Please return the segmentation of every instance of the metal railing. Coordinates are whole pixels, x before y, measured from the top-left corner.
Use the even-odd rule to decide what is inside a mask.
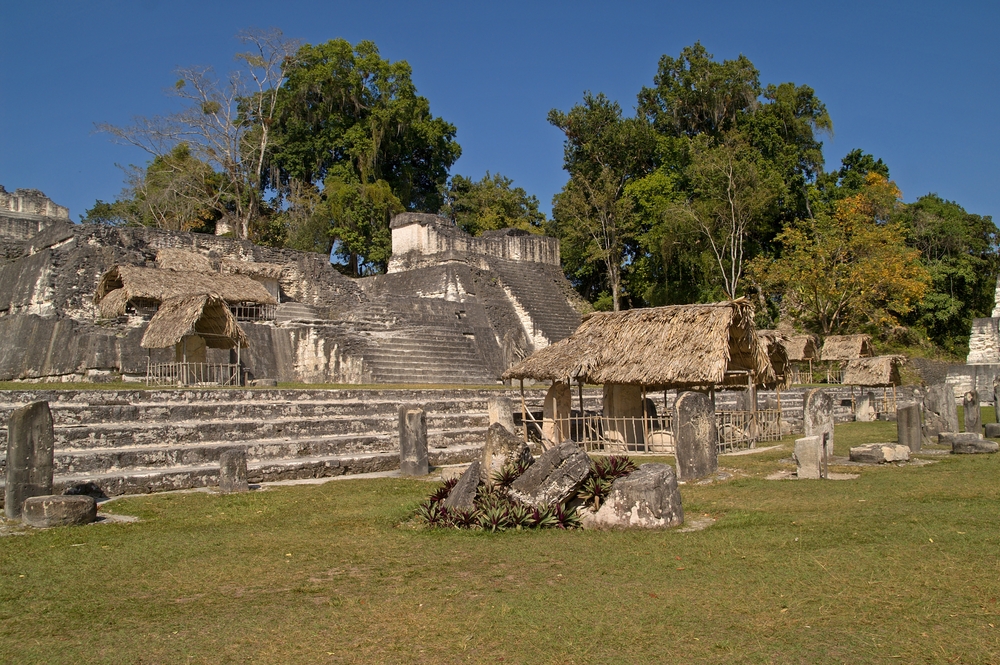
[[[529,412],[527,426],[534,437],[552,444],[558,441],[572,441],[579,444],[588,452],[615,454],[673,455],[676,451],[672,416],[636,417],[608,417],[590,412],[581,416],[576,411],[572,416],[554,420],[540,421]],[[718,431],[718,452],[723,453],[752,448],[759,442],[779,440],[782,436],[780,424],[781,414],[778,409],[763,409],[756,411],[717,411],[716,416]]]
[[[242,385],[240,364],[220,363],[201,363],[191,362],[155,363],[149,362],[147,366],[146,385],[208,385],[235,386]]]

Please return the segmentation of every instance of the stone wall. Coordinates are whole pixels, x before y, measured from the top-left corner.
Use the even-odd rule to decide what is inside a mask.
[[[980,364],[1000,363],[1000,330],[999,326],[1000,318],[976,318],[973,322],[969,343],[969,353],[966,362],[971,365]]]

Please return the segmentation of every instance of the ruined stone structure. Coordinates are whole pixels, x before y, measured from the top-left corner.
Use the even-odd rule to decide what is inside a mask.
[[[961,399],[967,391],[975,390],[990,403],[993,393],[994,381],[1000,373],[1000,277],[997,278],[994,308],[989,318],[974,318],[969,343],[969,352],[966,366],[954,366],[949,369],[947,383],[952,386],[956,399]]]
[[[246,274],[263,285],[279,303],[266,318],[233,310],[250,344],[238,358],[247,378],[314,383],[496,383],[506,368],[542,347],[569,335],[580,323],[580,302],[560,270],[558,240],[507,229],[475,239],[437,215],[406,213],[392,220],[393,252],[388,274],[356,279],[343,276],[320,254],[267,248],[234,239],[201,234],[68,223],[68,211],[33,190],[19,190],[12,196],[0,187],[0,337],[0,380],[145,380],[150,364],[174,362],[175,349],[144,349],[138,344],[155,310],[130,304],[123,315],[107,318],[93,302],[100,277],[117,265],[175,270],[178,255],[189,271]],[[199,363],[236,363],[232,350],[198,347]]]

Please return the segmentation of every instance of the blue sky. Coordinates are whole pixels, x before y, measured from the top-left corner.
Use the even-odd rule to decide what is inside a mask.
[[[700,40],[719,60],[745,54],[755,63],[765,84],[789,81],[812,86],[831,112],[835,134],[824,141],[828,169],[854,147],[884,158],[908,202],[932,191],[978,214],[1000,215],[1000,141],[996,123],[1000,106],[1000,61],[995,40],[1000,30],[998,3],[606,2],[306,2],[115,0],[65,3],[6,0],[2,9],[4,37],[0,40],[0,183],[9,190],[20,187],[41,189],[58,203],[69,206],[74,220],[97,199],[112,200],[122,187],[122,173],[114,164],[145,163],[145,152],[113,144],[106,135],[93,132],[94,122],[127,123],[132,116],[169,112],[172,100],[163,92],[176,79],[171,72],[178,66],[211,65],[222,75],[233,67],[239,29],[277,27],[287,35],[313,44],[342,36],[349,41],[374,40],[385,58],[410,62],[418,92],[430,99],[431,111],[456,125],[464,155],[451,172],[479,178],[487,171],[502,173],[539,198],[545,211],[567,178],[562,167],[562,134],[545,121],[549,108],[569,109],[588,90],[605,93],[631,112],[640,87],[651,84],[659,58]]]

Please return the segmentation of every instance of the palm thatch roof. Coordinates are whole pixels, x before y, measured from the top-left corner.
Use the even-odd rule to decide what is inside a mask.
[[[819,351],[820,347],[819,338],[815,335],[807,334],[788,337],[784,345],[789,361],[797,362],[799,361],[818,360],[820,355]]]
[[[276,279],[281,278],[285,265],[273,263],[250,261],[237,261],[229,259],[223,259],[221,266],[222,273],[245,275],[251,277],[258,277]]]
[[[765,345],[758,339],[753,328],[753,309],[745,299],[714,304],[684,305],[630,310],[616,313],[595,313],[588,316],[571,336],[536,352],[504,373],[504,379],[558,380],[568,378],[599,384],[636,384],[656,388],[710,386],[720,384],[733,372],[744,376],[735,382],[745,384],[747,372],[755,381],[774,381],[774,375],[767,358]]]
[[[844,372],[842,382],[845,385],[868,386],[872,387],[893,386],[900,385],[901,381],[899,368],[906,360],[905,356],[895,355],[886,355],[867,358],[852,359],[847,362]]]
[[[209,295],[230,303],[245,302],[263,304],[277,304],[275,298],[258,282],[244,275],[223,275],[216,273],[188,272],[120,265],[113,268],[103,275],[98,284],[94,300],[105,316],[117,316],[124,313],[126,302],[136,298],[162,302],[167,300],[198,295]],[[111,302],[104,304],[109,297]]]
[[[188,272],[216,272],[209,257],[199,253],[175,248],[163,248],[158,251],[156,259],[157,267],[163,270],[168,270]]]
[[[785,334],[775,330],[759,330],[756,335],[765,346],[766,351],[775,379],[774,383],[764,384],[768,388],[788,388],[791,384],[791,376],[789,360],[786,348],[789,339]]]
[[[162,302],[157,312],[150,321],[140,343],[142,348],[171,348],[188,335],[198,335],[205,339],[206,346],[211,348],[232,349],[238,347],[245,348],[249,345],[247,337],[224,301],[216,297],[202,294],[168,299]]]
[[[855,334],[857,335],[831,336],[825,338],[820,357],[825,361],[848,360],[873,356],[874,352],[871,337],[865,334]]]

